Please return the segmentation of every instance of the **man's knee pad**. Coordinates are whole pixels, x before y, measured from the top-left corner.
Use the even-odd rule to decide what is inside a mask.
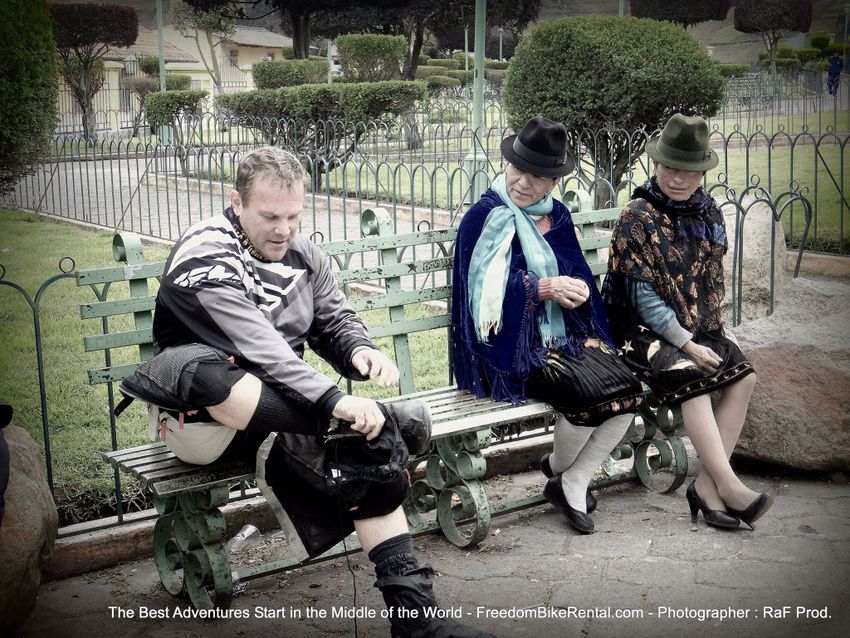
[[[227,399],[232,388],[247,372],[228,360],[222,361],[199,361],[191,379],[191,384],[186,392],[189,402],[201,406],[217,405]]]
[[[357,503],[358,508],[350,513],[353,520],[361,520],[386,515],[396,510],[403,502],[409,489],[409,483],[407,473],[399,472],[393,481],[385,482],[371,482],[365,494]]]

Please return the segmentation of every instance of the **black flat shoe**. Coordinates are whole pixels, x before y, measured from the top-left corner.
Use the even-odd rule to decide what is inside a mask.
[[[544,495],[547,500],[564,514],[569,524],[582,534],[591,534],[594,530],[594,521],[585,513],[581,512],[570,506],[565,497],[563,491],[561,484],[561,475],[556,475],[548,480],[544,488]]]
[[[726,508],[729,513],[736,517],[749,526],[751,530],[754,529],[753,523],[764,515],[773,505],[773,497],[766,493],[761,493],[746,509],[742,511],[734,509],[728,506]]]
[[[704,519],[707,525],[723,529],[734,529],[738,528],[740,523],[739,519],[722,510],[712,510],[707,507],[700,497],[696,490],[694,480],[689,485],[686,491],[686,498],[688,502],[690,510],[692,523],[697,523],[697,512],[701,511]]]
[[[546,453],[541,458],[539,464],[541,470],[547,478],[552,478],[554,475],[549,462],[550,453]],[[592,513],[596,509],[598,504],[597,500],[588,488],[586,495],[586,510],[588,514]]]

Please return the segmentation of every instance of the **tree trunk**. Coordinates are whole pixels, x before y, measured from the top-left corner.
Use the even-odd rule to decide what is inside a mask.
[[[293,51],[296,59],[305,59],[309,58],[310,33],[309,14],[305,10],[292,8],[287,10],[293,30]]]
[[[420,20],[415,20],[410,29],[408,35],[408,51],[403,68],[402,77],[403,80],[414,80],[415,78],[424,38],[424,22]]]

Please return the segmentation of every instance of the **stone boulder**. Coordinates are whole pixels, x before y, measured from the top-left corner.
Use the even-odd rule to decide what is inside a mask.
[[[799,277],[788,282],[783,299],[772,316],[745,322],[733,329],[743,350],[756,368],[758,379],[736,454],[745,457],[807,470],[826,471],[847,471],[850,467],[850,345],[845,334],[850,321],[850,280]]]
[[[47,483],[43,460],[38,446],[26,431],[14,425],[10,425],[2,430],[9,447],[10,461],[10,473],[6,496],[5,514],[0,529],[0,635],[11,636],[26,621],[35,605],[43,568],[52,553],[57,531],[58,517],[54,502]]]
[[[767,200],[760,200],[751,195],[746,195],[741,202],[741,208],[745,213],[742,218],[743,234],[743,270],[742,315],[751,318],[765,315],[770,299],[771,230],[773,230],[775,246],[773,259],[775,266],[774,300],[779,300],[786,277],[786,248],[781,222],[772,227],[772,210]],[[725,276],[726,290],[724,305],[731,305],[732,301],[733,264],[734,248],[737,235],[736,214],[736,206],[718,197],[717,202],[723,212],[726,226],[729,249],[723,263]]]

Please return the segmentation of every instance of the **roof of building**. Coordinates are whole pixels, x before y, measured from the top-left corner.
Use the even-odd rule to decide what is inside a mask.
[[[274,47],[279,48],[292,46],[292,39],[288,37],[272,32],[265,28],[250,26],[235,26],[235,32],[231,37],[227,38],[228,41],[243,46],[266,47]]]
[[[103,59],[120,61],[132,54],[140,59],[147,56],[154,56],[158,57],[159,53],[158,35],[156,30],[148,29],[139,25],[137,41],[129,47],[110,47]],[[166,39],[163,49],[165,62],[198,62],[197,58],[171,44]]]

